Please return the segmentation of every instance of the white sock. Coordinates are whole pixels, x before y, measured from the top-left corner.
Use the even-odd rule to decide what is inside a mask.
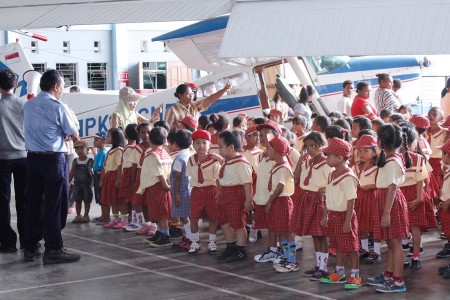
[[[199,241],[199,232],[193,233],[191,232],[192,241],[196,241],[195,242]]]
[[[368,252],[369,250],[368,239],[362,239],[361,241],[362,249],[366,250]]]
[[[329,254],[330,253],[321,253],[321,256],[319,269],[326,271],[327,269],[327,265]]]
[[[374,252],[379,255],[381,255],[381,242],[374,242]]]
[[[319,252],[315,252],[316,256],[316,266],[319,267],[320,267],[321,261],[321,253]]]
[[[189,222],[183,225],[186,235],[187,238],[191,240],[192,240],[192,233],[190,228],[190,224]]]
[[[132,210],[132,218],[131,223],[135,223],[136,225],[137,221],[136,210]]]
[[[209,241],[216,241],[216,234],[209,234]]]
[[[136,223],[140,225],[144,224],[145,222],[143,212],[139,212],[141,213],[136,213]]]

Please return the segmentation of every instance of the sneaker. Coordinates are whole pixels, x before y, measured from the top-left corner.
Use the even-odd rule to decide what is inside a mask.
[[[445,265],[447,266],[439,267],[438,272],[438,274],[442,276],[443,274],[444,276],[444,273],[448,272],[446,271],[450,269],[450,265]]]
[[[409,244],[402,244],[402,249],[405,250],[409,250],[411,247],[412,246],[408,243]]]
[[[257,241],[258,237],[258,230],[254,229],[250,229],[248,237],[249,242],[251,243],[255,243]]]
[[[448,240],[448,238],[445,233],[441,233],[440,235],[440,239],[444,240]]]
[[[404,292],[406,291],[406,287],[404,283],[405,282],[400,283],[396,282],[392,279],[385,282],[387,283],[382,286],[376,288],[377,291],[384,293]]]
[[[368,257],[362,261],[366,264],[376,264],[381,262],[382,261],[381,256],[376,253],[372,252],[373,253],[370,253]]]
[[[170,236],[162,232],[158,240],[157,240],[148,245],[151,247],[155,247],[157,248],[164,247],[170,247],[172,246],[172,242],[171,241]]]
[[[183,250],[185,251],[189,251],[190,249],[190,245],[191,247],[192,242],[191,240],[184,236],[183,236],[181,241],[177,244],[178,248]]]
[[[183,237],[183,232],[181,228],[177,227],[170,227],[169,230],[169,234],[172,239],[177,239]]]
[[[157,231],[154,236],[151,237],[144,240],[145,243],[149,244],[153,244],[155,242],[161,237],[162,233],[161,231]]]
[[[136,234],[144,235],[148,235],[147,234],[149,230],[149,225],[147,223],[143,223],[140,228],[135,231]]]
[[[404,260],[404,267],[403,265],[404,269],[406,268],[409,268],[410,266],[410,262],[408,260]]]
[[[407,256],[410,257],[413,255],[413,247],[410,247],[409,250],[409,254],[408,252]],[[419,254],[423,254],[424,252],[424,251],[423,247],[420,247],[420,249]]]
[[[278,258],[273,261],[273,269],[277,270],[276,269],[277,267],[282,266],[282,265],[287,263],[289,262],[286,257],[282,256]]]
[[[188,251],[189,254],[195,254],[199,252],[201,247],[200,242],[201,241],[195,241],[191,243],[190,248]]]
[[[97,217],[93,219],[92,218],[91,222],[96,224],[97,225],[102,225],[106,224],[110,222],[110,220],[102,219],[101,217]]]
[[[361,248],[359,251],[359,257],[362,261],[363,260],[369,257],[370,253],[364,249]]]
[[[445,258],[450,257],[450,244],[448,243],[444,246],[443,250],[439,251],[436,256],[438,258]]]
[[[118,223],[120,222],[117,220],[113,220],[108,223],[103,225],[105,229],[106,228],[112,228]]]
[[[323,276],[320,280],[321,283],[327,283],[325,284],[336,283],[346,283],[346,278],[345,274],[337,273],[338,272],[334,272],[330,274],[327,275],[329,276]]]
[[[44,252],[40,243],[37,244],[37,249],[33,251],[29,251],[25,249],[24,250],[24,261],[26,262],[30,262],[34,261],[38,258],[42,257],[44,254]]]
[[[361,279],[358,274],[357,276],[351,276],[347,281],[345,284],[344,288],[348,290],[352,290],[357,289],[361,286]]]
[[[281,264],[282,260],[283,260],[287,259],[284,256],[284,255],[283,251],[281,247],[278,247],[278,249],[276,253],[277,254],[277,258],[273,260],[273,268],[275,269],[277,265]]]
[[[415,269],[416,270],[421,269],[421,263],[419,259],[413,259],[411,262],[411,269]]]
[[[149,236],[151,236],[155,235],[157,230],[158,230],[158,227],[156,223],[150,223],[148,226],[148,230],[146,234]]]
[[[302,241],[300,240],[295,240],[296,250],[297,251],[302,251],[303,249]]]
[[[330,275],[328,271],[318,269],[315,273],[311,275],[310,280],[315,281],[321,281],[321,279]]]
[[[208,244],[208,253],[211,255],[217,255],[217,245],[215,241],[209,241]]]
[[[234,262],[246,260],[248,256],[246,251],[245,248],[237,246],[230,256],[229,255],[226,259],[227,262]]]
[[[72,223],[76,224],[77,223],[81,223],[82,217],[79,215],[75,216],[75,217],[72,221]]]
[[[272,262],[278,258],[278,254],[268,248],[266,251],[261,254],[254,256],[254,261],[257,262],[261,263]]]
[[[286,260],[283,264],[277,266],[275,270],[276,272],[281,273],[295,272],[299,270],[299,268],[298,263],[293,263],[289,261]]]
[[[90,221],[90,217],[88,215],[84,215],[81,219],[80,223],[89,223]]]
[[[230,245],[225,248],[225,250],[219,255],[218,255],[217,259],[221,261],[227,260],[228,257],[231,256],[234,251],[234,249],[237,247],[234,245]]]
[[[386,280],[384,273],[381,273],[381,274],[377,276],[372,278],[368,278],[366,282],[368,285],[373,286],[381,287],[385,284]]]
[[[66,247],[64,247],[58,250],[46,250],[43,257],[43,263],[46,264],[53,264],[68,263],[72,263],[77,262],[81,259],[80,255],[76,254],[72,254],[68,252]]]
[[[128,225],[123,227],[124,230],[128,232],[135,232],[141,228],[141,226],[139,224],[135,223],[129,223]]]
[[[319,267],[317,266],[315,266],[315,267],[311,269],[304,272],[304,276],[308,276],[309,277],[311,276],[318,271],[319,271]]]
[[[122,229],[129,224],[127,219],[123,219],[125,220],[122,220],[116,223],[112,228],[115,229]]]

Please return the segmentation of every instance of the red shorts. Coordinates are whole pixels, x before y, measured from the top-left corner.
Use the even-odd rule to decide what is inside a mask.
[[[255,229],[267,229],[268,227],[268,223],[267,218],[268,218],[265,205],[259,205],[254,203],[254,223]]]
[[[131,204],[136,206],[140,205],[140,206],[144,205],[144,199],[142,194],[133,193],[131,197]],[[141,168],[137,168],[136,171],[136,176],[134,186],[134,190],[137,191],[137,188],[138,190],[140,184],[140,180]]]
[[[267,215],[268,227],[267,227],[269,231],[280,232],[289,232],[289,226],[292,214],[293,209],[293,205],[291,197],[278,197],[272,202],[271,211]]]
[[[218,225],[222,225],[229,224],[234,229],[244,228],[247,222],[247,214],[244,210],[245,197],[244,188],[241,184],[236,186],[222,186],[220,192],[218,203]]]
[[[355,210],[357,218],[358,223],[359,233],[368,233],[373,232],[373,224],[372,218],[375,200],[375,190],[371,190],[367,191],[362,189],[363,188],[358,188],[357,193],[357,197],[355,203]]]
[[[207,186],[205,187],[193,187],[191,192],[190,201],[190,219],[198,220],[205,217],[212,221],[217,221],[217,200],[216,198],[218,190],[217,186]]]
[[[358,225],[356,213],[354,210],[351,219],[351,231],[347,233],[343,233],[343,228],[345,221],[346,216],[346,212],[336,212],[330,211],[328,214],[327,230],[330,243],[329,247],[337,250],[342,253],[350,253],[355,251],[359,251],[360,247],[358,230]]]
[[[410,226],[419,227],[422,229],[436,228],[438,224],[434,215],[433,207],[427,193],[424,192],[423,195],[422,202],[417,208],[412,211],[408,209],[409,223]],[[401,187],[401,190],[408,204],[417,198],[417,194],[416,185],[411,185],[409,186]]]
[[[381,220],[384,210],[386,201],[386,197],[388,189],[384,188],[385,189],[377,189],[373,216],[374,234],[374,239],[380,241],[385,240],[405,238],[409,236],[409,231],[408,210],[406,201],[404,196],[399,188],[396,189],[396,192],[390,213],[390,226],[386,228],[381,228]]]
[[[119,193],[119,198],[126,202],[130,202],[132,194],[133,194],[133,185],[131,181],[131,174],[132,168],[124,168],[123,171],[121,178],[120,188]]]
[[[291,218],[290,227],[289,231],[297,235],[302,236],[312,235],[313,236],[325,236],[325,232],[321,224],[325,199],[318,199],[318,192],[314,192],[305,190],[302,190],[298,198],[294,203],[294,207],[293,212]]]
[[[170,190],[163,189],[162,184],[159,182],[152,186],[145,189],[143,196],[144,200],[147,204],[148,208],[148,216],[150,220],[158,221],[160,220],[169,219],[171,214],[172,199]]]
[[[101,205],[115,205],[122,204],[118,196],[119,189],[118,188],[117,189],[115,185],[117,178],[117,171],[107,171],[104,175],[102,183],[101,192]]]

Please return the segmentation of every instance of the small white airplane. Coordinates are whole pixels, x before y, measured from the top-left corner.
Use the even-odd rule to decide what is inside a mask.
[[[316,114],[325,115],[336,110],[338,101],[341,97],[343,81],[350,79],[356,83],[363,80],[371,82],[373,88],[378,86],[375,74],[385,72],[403,81],[402,98],[410,102],[415,102],[421,92],[421,68],[428,65],[428,61],[421,62],[414,56],[368,56],[358,57],[336,56],[269,58],[243,58],[227,59],[218,57],[219,50],[228,21],[229,16],[222,16],[193,24],[152,39],[163,42],[190,68],[209,72],[209,74],[192,82],[198,86],[197,97],[202,99],[219,90],[229,81],[233,86],[229,93],[211,106],[204,114],[227,112],[231,118],[240,113],[258,117],[263,115],[262,110],[270,108],[270,102],[277,89],[281,91],[284,99],[290,106],[294,105],[300,89],[294,90],[301,85],[312,84],[317,91],[311,105]],[[109,115],[113,112],[118,100],[118,91],[100,92],[83,88],[81,94],[64,93],[63,100],[75,111],[80,123],[80,136],[89,136],[101,130],[107,130],[109,126]],[[20,43],[13,43],[0,47],[0,69],[9,68],[17,74],[19,83],[15,93],[22,98],[38,92],[39,73],[35,72]],[[138,105],[139,112],[150,117],[156,108],[163,104],[162,119],[166,110],[178,100],[173,96],[175,87],[148,95]],[[275,88],[276,79],[281,78]]]

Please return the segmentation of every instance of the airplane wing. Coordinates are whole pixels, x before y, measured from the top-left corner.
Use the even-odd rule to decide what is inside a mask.
[[[193,21],[206,19],[229,13],[237,0],[113,0],[19,0],[17,1],[0,1],[0,9],[2,16],[0,20],[0,30],[9,30],[57,27],[63,25],[82,25],[124,23],[137,23],[167,21]]]

